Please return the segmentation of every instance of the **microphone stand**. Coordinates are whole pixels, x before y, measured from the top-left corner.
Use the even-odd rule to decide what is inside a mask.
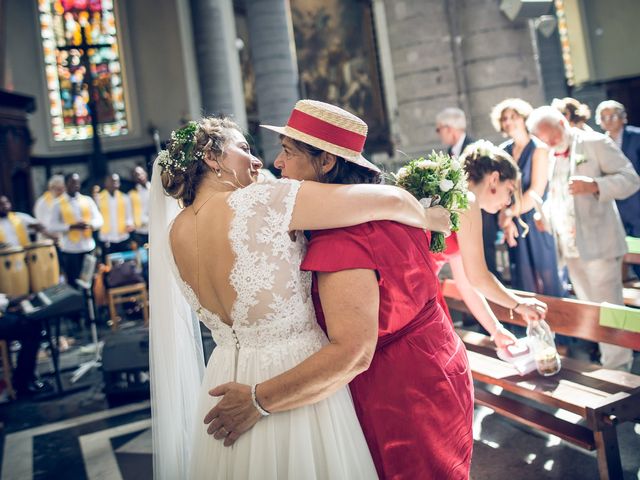
[[[98,336],[96,323],[95,308],[92,289],[92,282],[88,281],[83,278],[76,279],[76,284],[81,287],[84,293],[90,322],[90,327],[92,340],[92,344],[86,347],[82,350],[88,353],[94,352],[94,358],[89,361],[81,363],[74,372],[69,382],[74,384],[93,368],[100,368],[102,365],[102,349],[105,342],[99,341]],[[92,279],[95,268],[95,257],[91,256],[93,265],[90,269],[92,273],[88,278]],[[87,255],[84,260],[87,261]]]

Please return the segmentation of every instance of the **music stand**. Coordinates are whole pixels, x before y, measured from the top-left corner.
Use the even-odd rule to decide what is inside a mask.
[[[94,276],[96,265],[96,257],[91,254],[86,254],[83,259],[82,269],[79,277],[75,283],[81,288],[84,293],[89,317],[92,341],[92,345],[82,348],[89,353],[94,353],[94,357],[91,361],[84,362],[75,370],[70,380],[71,385],[75,383],[93,368],[98,368],[102,366],[101,357],[103,342],[98,340],[94,302],[92,289]]]

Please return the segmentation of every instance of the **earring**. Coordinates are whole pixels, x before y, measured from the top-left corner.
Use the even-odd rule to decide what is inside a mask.
[[[220,170],[216,170],[216,175],[219,179],[222,175]]]
[[[491,194],[496,194],[496,190],[495,188],[491,188],[490,190]]]

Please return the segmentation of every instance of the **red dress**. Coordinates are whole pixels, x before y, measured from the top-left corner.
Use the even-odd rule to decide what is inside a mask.
[[[386,479],[468,479],[472,450],[473,387],[465,348],[437,301],[439,287],[432,259],[428,252],[429,240],[424,231],[391,222],[375,222],[348,228],[314,232],[302,269],[317,272],[333,272],[351,269],[371,269],[377,272],[380,296],[378,345],[370,368],[352,381],[350,387],[356,410],[380,477]],[[325,329],[325,322],[314,277],[313,296],[318,322]]]

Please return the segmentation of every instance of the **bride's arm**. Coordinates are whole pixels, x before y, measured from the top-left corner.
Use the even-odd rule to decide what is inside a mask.
[[[449,232],[449,213],[443,209],[424,209],[410,193],[398,187],[386,185],[358,184],[348,185],[326,184],[306,181],[301,185],[297,195],[290,226],[290,230],[318,230],[351,226],[372,221],[391,220],[411,226],[436,231]]]
[[[353,269],[343,271],[318,274],[318,285],[329,338],[329,343],[292,369],[259,384],[256,390],[256,397],[261,407],[272,413],[288,410],[317,402],[329,396],[348,383],[357,375],[368,369],[376,347],[378,327],[379,291],[375,270]],[[251,400],[249,386],[236,383],[228,383],[215,388],[209,393],[214,396],[225,396],[204,418],[208,432],[218,439],[225,439],[225,445],[229,446],[261,418]]]

